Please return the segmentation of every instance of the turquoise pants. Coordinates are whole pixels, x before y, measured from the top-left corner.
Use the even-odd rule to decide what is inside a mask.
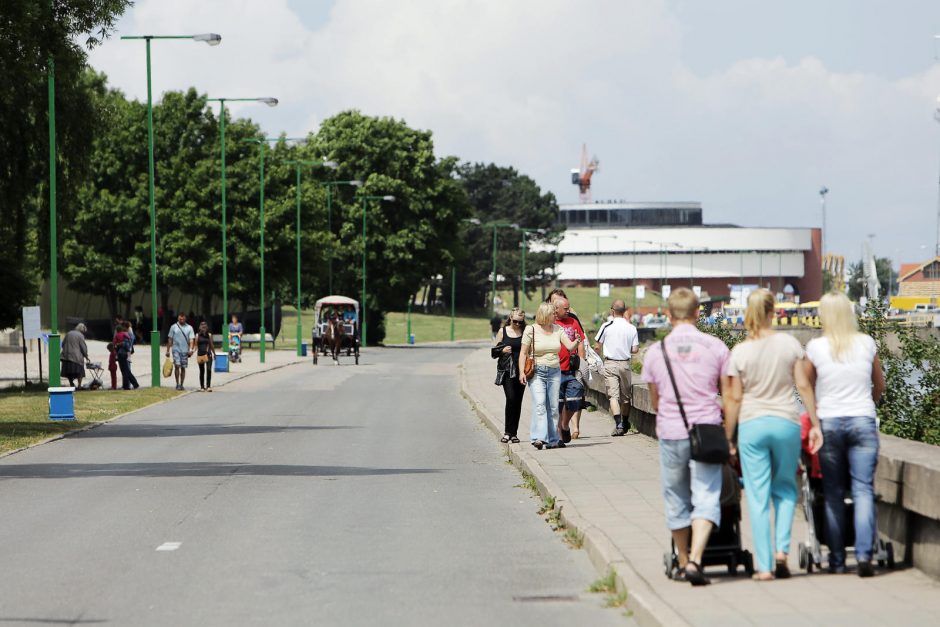
[[[777,416],[763,416],[745,421],[739,425],[738,444],[758,572],[774,572],[774,549],[789,554],[792,522],[798,499],[796,473],[800,452],[800,427],[796,422]],[[771,500],[775,511],[775,544],[771,538],[770,509]]]

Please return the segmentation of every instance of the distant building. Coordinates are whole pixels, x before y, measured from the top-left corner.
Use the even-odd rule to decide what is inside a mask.
[[[898,297],[892,298],[892,305],[904,309],[913,309],[914,304],[940,304],[940,257],[936,257],[923,263],[901,264],[898,281],[899,285]]]
[[[821,233],[819,228],[782,228],[744,227],[728,224],[704,224],[701,202],[651,202],[601,201],[592,203],[560,205],[559,223],[567,228],[558,250],[564,256],[557,269],[561,285],[596,285],[602,281],[617,286],[643,285],[660,293],[664,286],[698,286],[710,296],[727,296],[760,285],[778,293],[791,292],[803,302],[818,300],[822,293]]]

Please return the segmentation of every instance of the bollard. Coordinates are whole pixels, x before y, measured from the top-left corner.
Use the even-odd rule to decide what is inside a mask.
[[[74,409],[74,388],[70,387],[48,387],[49,397],[49,420],[75,420]]]

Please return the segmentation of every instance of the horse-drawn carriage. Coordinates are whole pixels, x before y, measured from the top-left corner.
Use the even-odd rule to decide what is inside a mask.
[[[360,343],[359,320],[359,302],[344,296],[333,295],[318,299],[315,304],[315,317],[312,338],[312,349],[313,363],[317,364],[319,355],[332,355],[334,362],[338,363],[338,357],[344,350],[347,356],[355,355],[355,364],[359,364]]]

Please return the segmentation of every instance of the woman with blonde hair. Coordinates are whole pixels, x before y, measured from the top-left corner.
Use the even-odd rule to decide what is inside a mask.
[[[808,359],[807,374],[815,389],[817,410],[827,445],[820,452],[830,572],[841,573],[846,571],[845,562],[844,517],[845,477],[851,477],[851,492],[854,505],[854,525],[856,544],[857,574],[863,578],[874,575],[871,560],[875,536],[875,514],[873,492],[873,482],[879,448],[879,439],[875,404],[884,392],[885,382],[875,343],[871,337],[859,332],[852,304],[844,294],[834,292],[825,295],[820,301],[819,312],[823,335],[810,341],[806,349]]]
[[[813,389],[806,374],[804,350],[793,336],[772,330],[775,300],[771,292],[762,288],[749,294],[745,318],[747,339],[733,348],[727,371],[731,381],[725,403],[725,427],[733,455],[735,426],[739,425],[737,449],[740,458],[751,523],[758,572],[753,577],[759,580],[790,577],[787,561],[792,523],[798,496],[796,473],[801,447],[799,411],[793,392],[794,384],[813,423],[808,436],[811,450],[814,454],[822,446],[823,438],[816,413]],[[774,530],[775,539],[771,537],[770,502],[775,510]]]
[[[531,383],[530,387],[532,398],[532,420],[530,428],[531,443],[536,449],[549,448],[564,448],[565,444],[560,439],[555,427],[555,423],[558,417],[558,402],[561,378],[559,355],[560,346],[564,345],[568,350],[574,350],[580,341],[580,336],[571,341],[567,335],[555,322],[555,307],[550,303],[544,302],[539,305],[536,315],[536,323],[527,329],[522,337],[522,346],[518,360],[519,380],[523,385]],[[525,373],[525,361],[530,352],[534,356],[535,372],[530,380]]]

